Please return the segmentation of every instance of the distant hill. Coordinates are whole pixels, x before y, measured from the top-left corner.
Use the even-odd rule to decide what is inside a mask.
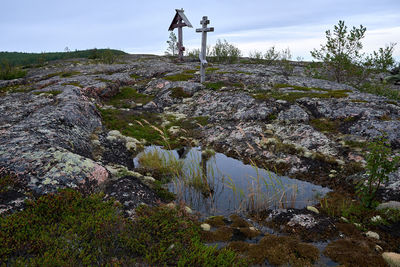
[[[14,66],[20,66],[38,64],[42,64],[47,61],[52,61],[61,59],[82,58],[87,58],[94,59],[101,58],[108,54],[119,55],[123,55],[127,53],[119,50],[109,49],[91,49],[87,50],[79,50],[68,52],[60,52],[38,53],[10,52],[0,52],[0,63],[5,61]]]

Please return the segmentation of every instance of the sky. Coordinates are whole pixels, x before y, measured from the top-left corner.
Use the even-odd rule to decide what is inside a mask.
[[[200,0],[193,1],[163,0],[138,1],[134,0],[71,0],[67,1],[51,0],[1,0],[0,30],[0,51],[43,52],[64,51],[67,46],[71,51],[76,49],[107,48],[119,49],[129,53],[152,54],[162,55],[166,51],[169,34],[168,28],[175,14],[175,8],[184,8],[186,15],[194,27],[183,29],[184,46],[189,50],[200,47],[201,34],[195,32],[195,28],[201,28],[200,21],[203,16],[208,16],[210,22],[209,26],[214,27],[215,31],[208,34],[208,44],[214,45],[218,39],[226,40],[239,48],[245,56],[254,51],[266,52],[273,45],[279,50],[289,48],[294,59],[311,60],[310,51],[325,43],[325,31],[332,28],[340,20],[344,20],[346,25],[350,27],[363,25],[368,29],[363,40],[364,52],[369,53],[391,43],[398,43],[394,52],[395,59],[400,62],[400,0],[288,0],[284,1],[258,0]]]

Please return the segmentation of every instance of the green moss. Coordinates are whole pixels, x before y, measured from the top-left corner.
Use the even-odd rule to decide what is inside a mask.
[[[170,81],[187,81],[193,78],[194,76],[193,74],[189,74],[182,73],[178,74],[169,76],[165,76],[164,79]]]
[[[253,94],[253,98],[261,100],[265,100],[273,98],[279,100],[284,100],[293,103],[298,99],[306,97],[311,98],[341,98],[346,97],[348,96],[347,92],[349,91],[345,90],[336,90],[334,91],[326,91],[325,93],[305,92],[285,92],[287,93],[277,91],[263,92]]]
[[[226,83],[222,81],[217,81],[219,82],[206,82],[205,85],[207,89],[216,90],[218,90],[227,85],[226,84]]]
[[[193,70],[184,70],[183,73],[188,74],[194,74],[199,70],[195,69]]]
[[[380,117],[378,118],[382,121],[390,121],[391,119],[391,117],[387,114],[385,114]]]
[[[72,85],[77,87],[81,87],[82,89],[82,85],[78,82],[67,82],[69,83],[65,83],[61,84],[65,86],[66,85]]]
[[[219,227],[224,226],[226,225],[225,220],[223,216],[214,216],[210,217],[204,222],[207,223],[214,227]]]
[[[333,133],[338,131],[338,126],[339,128],[340,122],[338,121],[334,121],[324,118],[317,118],[319,119],[314,119],[310,120],[310,124],[317,130],[323,132],[328,132]]]
[[[142,76],[135,74],[130,74],[130,77],[134,79],[138,79],[142,78]]]
[[[202,126],[206,126],[208,123],[209,117],[207,116],[200,116],[196,117],[191,118],[194,119],[196,122],[197,123],[201,125]]]
[[[4,193],[8,191],[13,188],[16,184],[16,180],[17,178],[13,175],[4,172],[0,170],[0,194]]]
[[[130,108],[131,106],[130,101],[135,101],[133,102],[137,103],[145,104],[149,102],[153,99],[153,96],[151,96],[144,94],[138,93],[136,89],[130,87],[126,87],[126,86],[119,89],[119,93],[112,97],[108,100],[107,99],[106,104],[114,106],[120,108]]]
[[[371,242],[367,242],[362,240],[348,239],[339,239],[341,240],[334,241],[328,244],[323,253],[329,257],[334,261],[349,267],[364,266],[388,266],[383,259],[375,250],[375,244]]]
[[[389,100],[390,101],[385,101],[386,103],[394,105],[398,105],[398,102]]]
[[[6,217],[0,217],[0,261],[8,266],[87,266],[91,265],[110,266],[131,266],[138,262],[154,265],[203,266],[230,266],[247,264],[233,252],[229,250],[219,250],[214,247],[208,247],[200,242],[200,229],[195,221],[191,218],[187,217],[181,209],[170,209],[166,207],[148,207],[144,206],[137,209],[134,222],[122,217],[118,204],[113,201],[103,201],[104,195],[98,194],[85,197],[73,190],[67,189],[58,193],[40,197],[37,201],[29,202],[25,210]]]
[[[231,227],[250,227],[251,225],[244,219],[238,215],[237,214],[233,214],[229,217],[232,221],[232,223]]]
[[[80,72],[78,71],[71,71],[69,72],[58,72],[49,74],[45,76],[45,79],[48,79],[53,77],[58,76],[62,78],[65,78],[80,74]]]
[[[350,102],[357,103],[368,103],[368,101],[359,99],[353,99],[349,101],[352,101]]]
[[[153,128],[152,126],[156,125],[160,125],[162,121],[157,114],[153,113],[144,113],[138,114],[133,112],[129,112],[113,109],[99,109],[102,116],[103,122],[106,127],[111,130],[118,130],[124,135],[133,137],[139,140],[144,139],[150,143],[155,144],[162,144],[163,142],[160,132]],[[151,124],[147,124],[144,120],[150,123]]]
[[[241,74],[252,75],[252,73],[250,72],[240,71],[236,71],[236,73]]]
[[[271,113],[273,114],[269,114],[267,117],[268,120],[271,121],[278,119],[277,118],[277,114]]]
[[[175,87],[170,89],[171,91],[171,97],[176,98],[188,98],[192,96],[188,93],[184,91],[182,87]]]
[[[0,96],[5,95],[8,93],[28,92],[32,90],[33,90],[33,88],[27,85],[15,85],[13,86],[9,86],[0,88]]]
[[[219,68],[213,67],[209,67],[207,68],[206,69],[206,74],[210,74],[215,72],[215,71],[219,70]]]
[[[62,91],[57,90],[54,90],[50,91],[38,92],[34,92],[32,93],[36,95],[45,94],[49,94],[55,96],[56,96],[62,93]]]
[[[294,266],[311,266],[319,257],[319,250],[315,247],[309,244],[303,243],[293,237],[283,236],[277,236],[266,234],[258,244],[248,244],[236,241],[229,244],[227,247],[244,255],[254,264],[264,264],[267,259],[270,265],[271,264],[275,266],[287,265]]]
[[[225,226],[221,226],[223,227],[219,227],[217,230],[213,231],[203,231],[201,235],[202,240],[203,240],[206,242],[210,242],[210,243],[219,241],[223,241],[225,242],[230,240],[233,235],[233,230],[231,227]]]

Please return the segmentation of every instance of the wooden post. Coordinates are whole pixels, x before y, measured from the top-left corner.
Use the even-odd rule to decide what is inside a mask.
[[[183,61],[183,53],[184,49],[183,42],[183,34],[182,25],[186,25],[182,23],[182,19],[180,19],[178,25],[178,45],[177,43],[178,49],[178,57],[180,61]]]
[[[196,29],[196,32],[200,32],[202,33],[202,37],[201,52],[199,56],[200,62],[201,63],[200,68],[200,81],[201,83],[205,82],[205,69],[207,65],[208,64],[206,60],[207,46],[207,32],[214,32],[214,28],[213,27],[207,28],[207,26],[210,22],[207,17],[208,16],[203,16],[202,21],[201,19],[200,23],[203,27],[199,29]]]

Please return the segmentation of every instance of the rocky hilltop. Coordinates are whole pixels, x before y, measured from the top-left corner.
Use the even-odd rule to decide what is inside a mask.
[[[326,186],[338,191],[354,192],[354,184],[365,177],[365,161],[366,144],[385,133],[395,154],[400,154],[400,102],[380,96],[362,92],[348,85],[310,77],[305,74],[306,63],[292,62],[293,72],[289,75],[281,67],[258,64],[213,64],[207,68],[207,83],[199,84],[198,62],[175,63],[171,58],[146,55],[128,55],[123,58],[123,63],[109,65],[86,59],[56,61],[30,70],[25,78],[0,82],[0,175],[12,174],[14,179],[7,190],[0,190],[0,214],[8,214],[24,208],[24,200],[57,191],[61,188],[75,188],[85,193],[105,191],[105,198],[113,197],[119,201],[127,215],[131,217],[139,203],[154,204],[160,201],[160,186],[148,173],[135,170],[133,159],[146,145],[161,144],[170,148],[197,146],[212,148],[229,156],[273,170],[280,174]],[[269,216],[276,225],[292,223],[289,233],[301,228],[306,240],[316,240],[312,233],[319,231],[317,235],[331,235],[334,220],[315,214],[315,208],[305,211],[273,212]],[[389,175],[389,182],[384,184],[379,193],[380,201],[400,201],[400,168]],[[389,249],[391,240],[381,246]],[[400,90],[395,84],[391,90]]]

